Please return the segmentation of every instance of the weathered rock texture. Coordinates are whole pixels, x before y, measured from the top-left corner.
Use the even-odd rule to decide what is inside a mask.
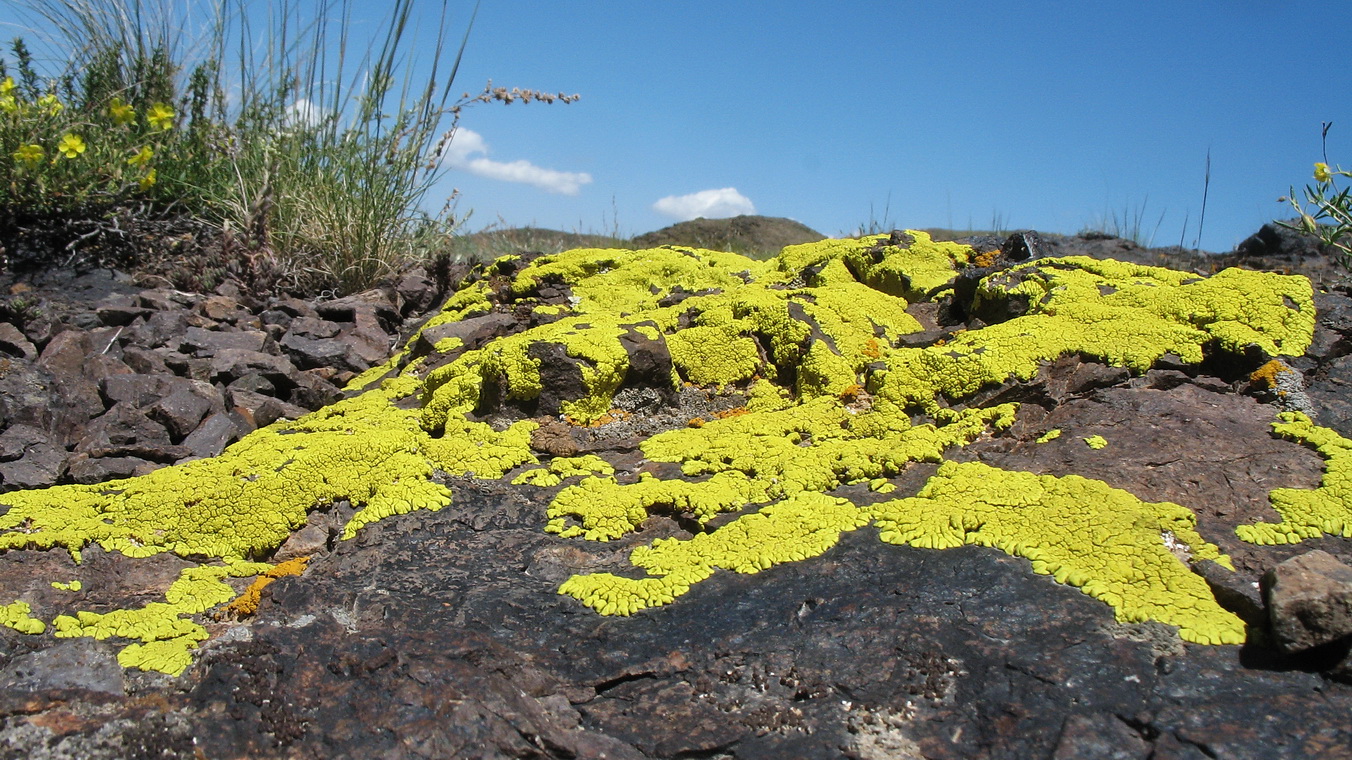
[[[1352,352],[1345,293],[1317,293],[1310,345],[1293,356],[1206,346],[1201,362],[1168,354],[1136,369],[1081,349],[912,414],[918,424],[951,412],[1019,403],[1013,418],[943,452],[949,463],[913,462],[828,492],[863,511],[916,495],[955,465],[1096,481],[1146,503],[1177,502],[1194,515],[1199,540],[1160,535],[1178,567],[1246,634],[1243,646],[1191,644],[1161,622],[1120,622],[1114,607],[1046,574],[1037,562],[988,546],[950,544],[941,550],[880,542],[877,527],[847,528],[817,556],[751,573],[716,571],[675,599],[627,616],[603,616],[557,590],[570,579],[606,573],[642,577],[629,562],[631,550],[719,534],[749,513],[656,508],[607,543],[564,537],[588,515],[548,511],[559,495],[590,475],[698,483],[705,478],[642,447],[661,431],[725,430],[744,414],[758,374],[861,413],[885,403],[885,383],[842,384],[767,336],[742,356],[755,371],[729,360],[719,371],[739,375],[720,388],[669,385],[672,370],[688,375],[699,345],[659,334],[699,325],[645,326],[613,335],[628,370],[618,390],[598,381],[601,353],[546,341],[525,347],[542,383],[505,361],[464,403],[497,434],[530,423],[523,445],[539,463],[512,467],[502,479],[445,470],[433,478],[454,496],[450,507],[389,515],[342,538],[362,508],[357,498],[312,503],[263,556],[270,564],[309,555],[303,574],[268,579],[255,614],[240,620],[219,603],[182,615],[207,634],[177,677],[118,664],[133,636],[63,638],[19,631],[63,611],[137,609],[159,601],[194,568],[218,566],[199,554],[162,552],[138,559],[88,543],[77,565],[64,550],[15,549],[0,555],[0,709],[0,757],[318,757],[1291,758],[1352,756],[1345,633],[1289,633],[1312,598],[1338,600],[1336,561],[1352,562],[1348,539],[1328,534],[1274,547],[1240,541],[1235,527],[1282,521],[1267,499],[1276,488],[1327,494],[1338,456],[1273,429],[1300,390],[1302,411],[1330,429],[1352,435],[1335,368]],[[360,395],[348,380],[375,389],[381,377],[451,378],[464,355],[558,319],[587,294],[567,272],[514,292],[529,259],[488,266],[478,275],[486,306],[423,329],[402,357],[379,369],[431,304],[425,279],[334,303],[251,303],[237,293],[120,292],[58,305],[1,334],[0,473],[8,490],[140,475],[215,453],[258,428]],[[937,350],[1038,308],[1037,302],[973,303],[984,279],[999,280],[1042,242],[976,250],[972,288],[948,293],[921,275],[902,282],[879,269],[873,285],[903,293],[919,330],[875,337],[899,347]],[[828,344],[835,356],[874,350],[824,318],[825,289],[785,313],[812,326],[796,345]],[[710,294],[652,281],[660,309]],[[1283,596],[1292,586],[1259,578],[1308,580],[1315,563],[1325,591]],[[265,567],[239,561],[226,598],[242,592]],[[830,430],[811,423],[795,447],[827,446]],[[841,276],[838,271],[808,268],[789,290]],[[431,393],[393,402],[415,410],[433,403]],[[604,329],[599,313],[573,331]],[[725,336],[723,359],[746,347]],[[1199,556],[1211,545],[1231,566]]]

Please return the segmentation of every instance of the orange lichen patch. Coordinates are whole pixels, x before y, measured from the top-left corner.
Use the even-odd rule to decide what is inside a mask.
[[[687,422],[687,426],[691,428],[700,428],[704,426],[706,421],[701,417],[696,417],[691,419]]]
[[[994,265],[1001,252],[998,249],[986,252],[977,254],[971,260],[973,266],[978,267],[989,267]]]
[[[857,401],[863,396],[867,395],[866,391],[863,386],[856,383],[845,388],[840,394],[840,399],[848,405]]]
[[[750,412],[746,407],[737,407],[729,409],[715,412],[711,415],[717,419],[724,419],[741,416]]]
[[[866,341],[862,350],[862,354],[869,359],[880,359],[883,355],[883,348],[879,341],[875,338],[871,338]]]
[[[1274,388],[1277,384],[1278,376],[1284,372],[1288,372],[1292,371],[1285,363],[1277,359],[1273,359],[1264,364],[1250,374],[1250,380],[1256,383],[1262,383],[1268,388]]]
[[[308,556],[296,558],[280,563],[257,577],[253,583],[238,597],[225,605],[225,610],[233,614],[238,618],[250,617],[255,614],[260,603],[262,590],[276,579],[282,577],[300,575],[304,570],[309,560]]]
[[[599,427],[611,423],[625,420],[632,416],[630,412],[617,408],[613,408],[589,423],[582,423],[567,416],[567,421],[569,425],[577,427]]]

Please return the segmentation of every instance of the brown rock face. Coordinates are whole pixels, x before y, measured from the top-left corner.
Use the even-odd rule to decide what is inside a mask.
[[[1285,560],[1263,576],[1263,590],[1269,613],[1269,622],[1275,641],[1286,652],[1297,653],[1337,641],[1352,634],[1352,569],[1324,551],[1316,550]]]

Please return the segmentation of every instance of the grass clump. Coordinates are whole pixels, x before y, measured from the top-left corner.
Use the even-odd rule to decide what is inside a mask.
[[[176,287],[207,288],[231,276],[259,290],[355,292],[439,251],[456,225],[450,200],[435,214],[423,208],[428,190],[444,171],[441,160],[463,107],[485,102],[572,102],[577,96],[491,86],[453,98],[452,89],[473,19],[469,19],[458,48],[448,43],[448,5],[443,1],[431,48],[413,51],[414,0],[395,0],[373,39],[362,46],[349,39],[354,5],[347,0],[269,5],[262,27],[243,1],[198,4],[179,14],[135,0],[31,0],[22,4],[39,28],[65,31],[46,41],[66,66],[44,79],[23,39],[12,42],[12,61],[0,61],[0,225],[11,264],[154,264]],[[157,248],[147,240],[184,239],[191,244]],[[188,37],[197,25],[202,39]]]

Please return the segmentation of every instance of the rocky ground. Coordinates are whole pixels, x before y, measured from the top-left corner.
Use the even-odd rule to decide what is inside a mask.
[[[543,532],[548,491],[468,478],[454,481],[455,508],[387,518],[340,542],[349,504],[322,505],[274,558],[312,556],[302,576],[276,579],[253,615],[204,614],[211,637],[181,677],[120,668],[117,641],[28,635],[0,626],[0,758],[467,757],[558,758],[1352,758],[1352,687],[1346,684],[1352,624],[1352,540],[1328,537],[1279,548],[1247,545],[1232,537],[1235,523],[1277,519],[1266,498],[1274,487],[1317,487],[1325,464],[1315,452],[1270,434],[1279,399],[1273,388],[1231,365],[1159,366],[1141,375],[1067,356],[1030,381],[990,389],[982,402],[1024,401],[1015,427],[954,455],[1010,469],[1096,478],[1148,500],[1192,505],[1202,533],[1234,558],[1236,572],[1200,565],[1222,604],[1251,622],[1250,643],[1240,647],[1185,644],[1168,625],[1117,623],[1110,606],[1032,571],[1027,561],[976,546],[937,551],[881,543],[873,527],[854,531],[823,556],[754,575],[719,573],[673,604],[628,617],[601,617],[555,590],[578,569],[608,566],[639,542],[689,527],[668,519],[639,540],[581,546]],[[99,482],[218,453],[255,428],[331,404],[350,377],[384,360],[445,296],[424,272],[412,272],[385,288],[334,301],[258,298],[227,284],[209,295],[140,287],[126,277],[102,271],[9,280],[8,320],[0,326],[0,490]],[[1297,238],[1267,229],[1236,252],[1217,257],[1172,250],[1145,251],[1115,238],[1053,236],[971,241],[977,246],[1022,245],[1035,255],[1089,254],[1201,271],[1236,265],[1308,274],[1322,286],[1314,345],[1292,364],[1316,421],[1352,437],[1352,302],[1336,271]],[[0,554],[0,601],[70,599],[51,581],[99,580],[101,611],[152,602],[185,563],[168,555],[136,562],[91,548],[77,567],[60,551]],[[564,429],[542,448],[634,458],[635,433]],[[900,481],[914,492],[934,473],[933,465],[914,465]],[[1081,442],[1096,433],[1111,437],[1112,448],[1097,452]],[[719,399],[693,396],[686,408],[716,409]],[[1280,565],[1266,583],[1281,592],[1262,599],[1257,582]],[[1313,624],[1302,612],[1313,603],[1329,613]],[[1049,427],[1066,431],[1060,440],[1034,443]],[[861,486],[847,486],[856,502],[875,497]]]

